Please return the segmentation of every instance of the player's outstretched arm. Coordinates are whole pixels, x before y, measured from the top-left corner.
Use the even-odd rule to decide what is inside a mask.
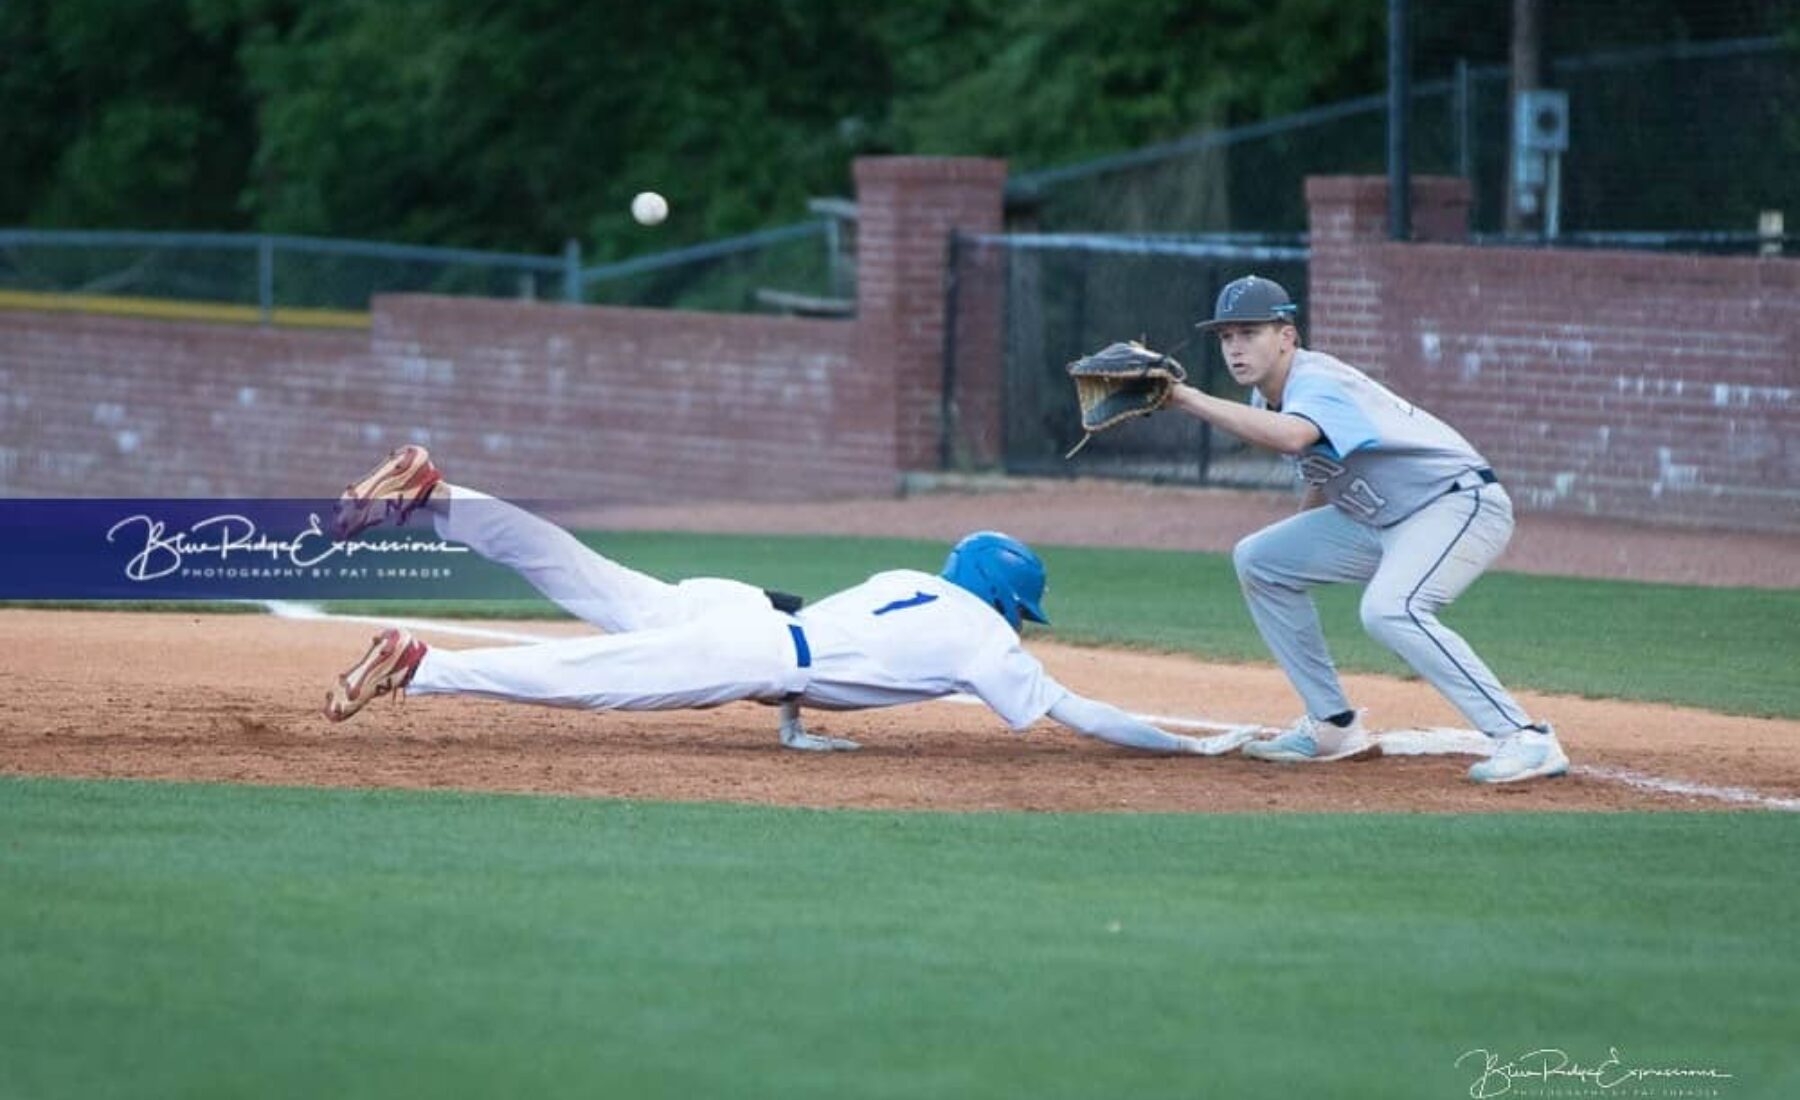
[[[1050,717],[1080,734],[1123,746],[1146,751],[1175,754],[1218,755],[1235,750],[1253,735],[1248,731],[1236,731],[1208,738],[1197,738],[1168,732],[1134,717],[1112,705],[1080,696],[1071,692],[1058,701],[1048,712]]]

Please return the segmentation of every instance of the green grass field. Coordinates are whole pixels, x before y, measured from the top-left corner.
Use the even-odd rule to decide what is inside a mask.
[[[324,791],[0,778],[0,1097],[971,1096],[1457,1097],[1475,1095],[1477,1071],[1453,1063],[1475,1047],[1510,1058],[1548,1046],[1591,1068],[1617,1049],[1623,1068],[1717,1069],[1728,1081],[1652,1080],[1601,1089],[1577,1079],[1514,1081],[1508,1096],[1800,1096],[1800,819],[1793,814],[1212,816],[869,813],[454,794]],[[1800,717],[1800,593],[1636,585],[1498,574],[1482,579],[1449,616],[1513,685]],[[1222,556],[1048,548],[1055,637],[1258,661],[1264,657]],[[883,567],[937,568],[944,547],[926,542],[631,534],[594,537],[608,552],[665,577],[720,573],[817,597]],[[1321,601],[1341,666],[1400,671],[1361,636],[1348,590]],[[407,605],[404,614],[543,614],[544,606],[507,602],[480,606]]]
[[[1786,1096],[1799,1090],[1794,818],[1772,814],[1470,817],[933,815],[650,805],[548,798],[9,780],[0,783],[0,1094],[25,1097],[178,1096],[1465,1096],[1474,1075],[1452,1064],[1472,1047],[1514,1054],[1550,1045],[1592,1064],[1614,1046],[1629,1065],[1713,1067],[1734,1075],[1717,1096]]]

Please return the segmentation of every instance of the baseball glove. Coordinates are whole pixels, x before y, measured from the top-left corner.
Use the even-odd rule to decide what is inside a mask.
[[[1177,360],[1134,341],[1118,341],[1068,364],[1066,370],[1074,382],[1085,436],[1064,458],[1072,458],[1094,435],[1129,419],[1152,414],[1166,405],[1176,384],[1186,380],[1186,371]]]

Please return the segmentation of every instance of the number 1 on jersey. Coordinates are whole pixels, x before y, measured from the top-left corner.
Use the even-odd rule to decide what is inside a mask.
[[[923,592],[916,592],[914,596],[893,601],[873,611],[873,615],[878,616],[891,612],[924,605],[933,602],[940,597]]]

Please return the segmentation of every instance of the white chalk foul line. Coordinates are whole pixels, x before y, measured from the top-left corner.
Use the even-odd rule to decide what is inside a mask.
[[[346,615],[326,612],[312,605],[287,601],[266,600],[261,602],[275,617],[299,621],[326,621],[360,623],[381,626],[395,626],[410,630],[427,630],[447,635],[526,644],[552,640],[552,636],[511,631],[434,620],[385,616]]]
[[[1580,765],[1571,767],[1572,774],[1625,785],[1650,792],[1694,797],[1781,811],[1800,812],[1800,798],[1782,798],[1741,787],[1717,787],[1680,780],[1671,780],[1618,768]]]
[[[1800,799],[1775,796],[1741,787],[1723,787],[1650,775],[1620,768],[1580,765],[1571,767],[1571,774],[1652,793],[1676,795],[1787,812],[1800,812]],[[302,602],[261,601],[271,614],[287,620],[353,622],[431,631],[449,635],[525,644],[553,640],[554,636],[511,631],[427,619],[334,614]],[[1443,727],[1384,731],[1376,737],[1386,755],[1490,755],[1492,740],[1478,731]],[[1243,730],[1245,725],[1195,717],[1137,713],[1133,717],[1162,727],[1228,732]],[[958,693],[939,700],[955,704],[985,706],[981,699]]]

